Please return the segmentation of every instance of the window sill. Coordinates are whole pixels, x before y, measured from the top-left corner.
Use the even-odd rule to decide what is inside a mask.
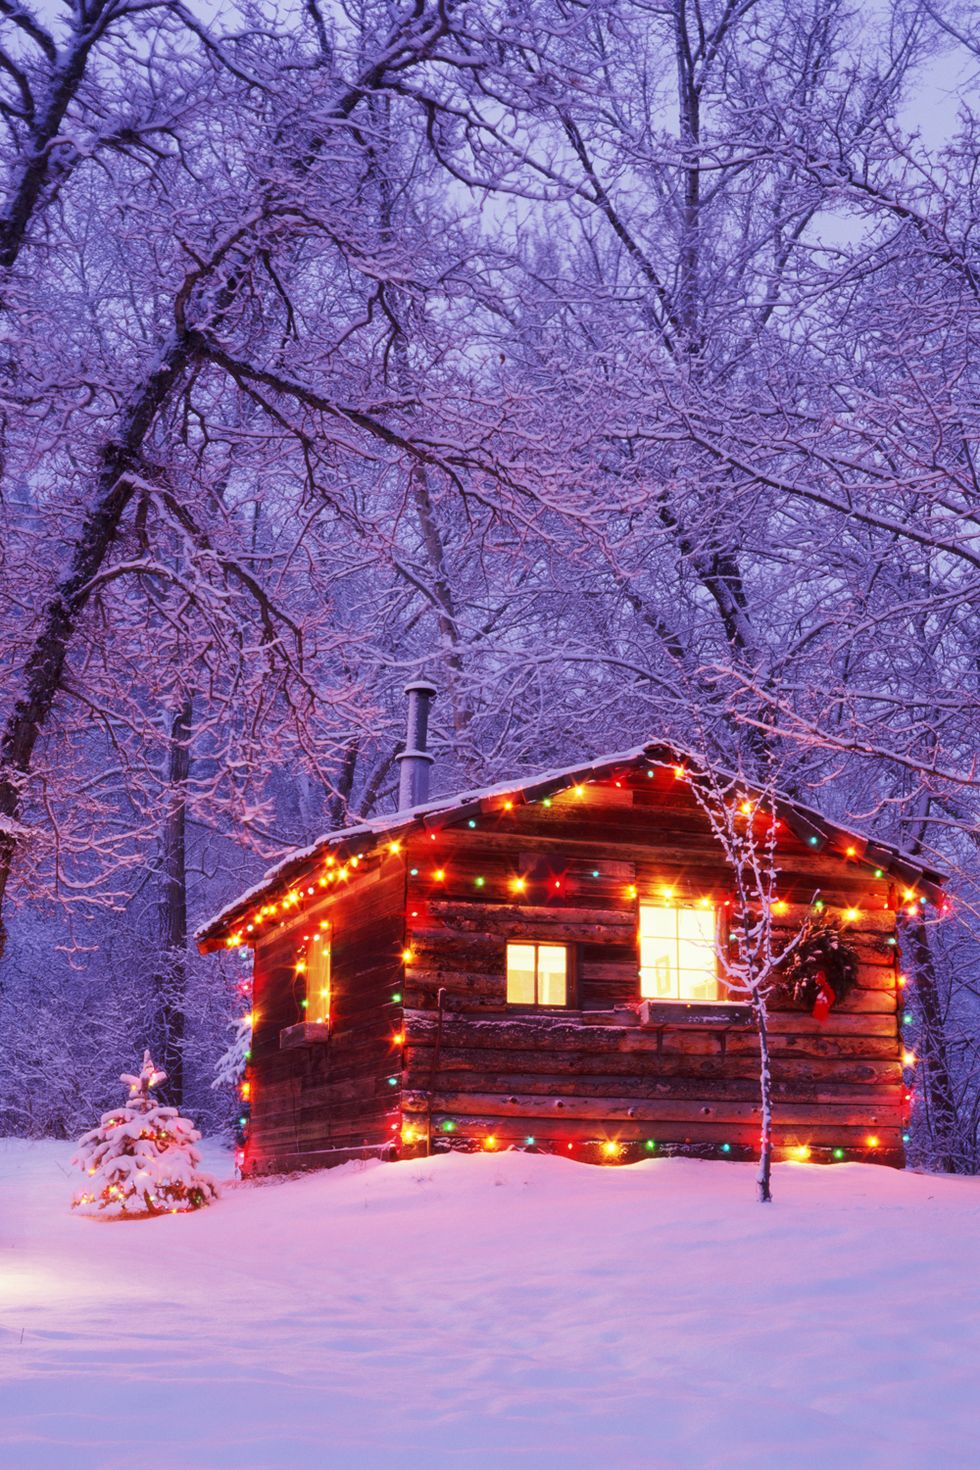
[[[737,1026],[750,1025],[752,1018],[750,1006],[731,1001],[703,1002],[688,1002],[677,1000],[645,1000],[640,1003],[638,1010],[639,1021],[642,1026],[684,1025],[725,1026]]]
[[[329,1023],[301,1022],[282,1029],[279,1034],[280,1049],[293,1049],[323,1044],[329,1040],[330,1032]]]

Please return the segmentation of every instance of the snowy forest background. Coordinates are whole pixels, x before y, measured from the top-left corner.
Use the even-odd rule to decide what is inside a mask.
[[[980,1140],[980,896],[976,881],[980,776],[980,493],[977,458],[980,309],[980,28],[972,5],[923,0],[467,0],[293,0],[219,8],[170,0],[0,0],[0,559],[0,1133],[71,1134],[90,1124],[147,1043],[205,1127],[227,1121],[234,1095],[210,1087],[240,1001],[241,960],[196,958],[190,931],[291,845],[393,806],[406,677],[422,671],[436,680],[434,791],[445,792],[667,737],[738,766],[951,872],[952,914],[940,923],[903,921],[918,1069],[912,1158],[929,1166],[975,1170]]]

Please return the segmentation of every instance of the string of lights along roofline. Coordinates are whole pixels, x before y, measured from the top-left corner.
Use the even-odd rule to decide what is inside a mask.
[[[259,906],[225,942],[228,948],[249,946],[274,925],[280,928],[357,876],[366,859],[402,856],[403,841],[392,839],[361,850],[327,854],[318,877],[289,885],[279,900]],[[557,795],[584,799],[589,787],[622,788],[622,776],[605,781],[573,782],[545,796],[526,799],[521,791],[482,799],[480,817],[498,822],[525,807],[551,808]],[[502,882],[510,899],[565,894],[603,877],[601,865],[574,875],[538,877],[530,873],[512,873]],[[654,1139],[630,1140],[600,1139],[567,1141],[562,1152],[591,1151],[609,1163],[624,1160],[631,1151],[649,1154],[665,1147]],[[806,839],[807,847],[835,849],[842,862],[866,867],[876,881],[886,878],[885,869],[864,860],[853,843],[838,849],[812,833]],[[240,1083],[239,1164],[244,1162],[253,1080],[248,1070]],[[929,900],[912,888],[903,887],[900,906],[895,904],[896,917],[920,918]],[[839,1161],[849,1152],[841,1147],[817,1148],[803,1142],[784,1149],[785,1156],[800,1159],[828,1155]],[[429,879],[434,886],[444,886],[451,876],[443,859],[429,869],[410,868],[410,877]],[[420,1142],[420,1134],[413,1124],[401,1126],[397,1117],[389,1126],[407,1146]],[[754,819],[761,804],[743,796],[730,804],[734,815]],[[678,885],[661,885],[643,896],[643,902],[672,902]],[[734,898],[713,893],[700,895],[694,902],[705,908],[734,906]],[[906,1088],[910,1088],[917,1059],[912,1047],[905,1047],[901,1057]],[[858,924],[864,910],[853,906],[837,906],[842,924]],[[494,891],[494,881],[479,873],[468,881],[488,899]],[[526,1135],[523,1140],[508,1138],[506,1147],[542,1148],[536,1137]],[[502,1145],[497,1133],[483,1134],[482,1147],[491,1152]],[[819,915],[828,911],[827,902],[815,894],[806,905]],[[624,884],[622,897],[633,903],[640,897],[637,884]],[[772,902],[773,914],[786,915],[791,905],[785,897]],[[678,764],[671,768],[674,780],[688,780],[687,768]],[[880,1145],[877,1135],[868,1134],[864,1149],[875,1153]],[[404,1047],[404,1029],[392,1032],[392,1047]],[[726,1156],[745,1146],[722,1143],[716,1150]],[[890,896],[876,901],[881,912],[893,910]],[[907,1009],[902,1016],[902,1027],[913,1027],[915,1018]],[[295,962],[298,975],[305,969],[305,948]],[[386,1080],[393,1089],[400,1083],[400,1072],[393,1072]],[[442,1133],[456,1134],[458,1125],[447,1119]],[[467,829],[476,831],[481,824],[475,816],[467,818]],[[768,813],[776,832],[785,825],[774,813]],[[406,948],[401,955],[405,966],[412,964],[412,951]],[[939,908],[939,917],[947,916],[951,906],[945,899]],[[403,992],[394,992],[389,1003],[400,1007]],[[653,780],[662,767],[648,767],[646,777]],[[909,1142],[907,1115],[903,1125],[903,1142]],[[903,1097],[907,1108],[914,1101],[910,1089]],[[318,934],[304,936],[303,945],[316,941]],[[439,831],[429,831],[430,841],[438,842]],[[906,976],[897,976],[898,987],[906,986]],[[885,942],[894,948],[898,941],[889,935]],[[667,1146],[672,1152],[685,1146],[672,1143]],[[698,1143],[691,1148],[701,1153],[706,1146]]]

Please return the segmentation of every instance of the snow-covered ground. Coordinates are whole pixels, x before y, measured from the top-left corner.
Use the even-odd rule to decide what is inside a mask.
[[[184,1470],[446,1470],[761,1467],[782,1470],[949,1470],[980,1465],[980,1180],[935,1179],[861,1165],[779,1167],[772,1207],[755,1204],[749,1166],[673,1160],[610,1169],[515,1153],[355,1166],[289,1181],[230,1186],[219,1204],[194,1216],[109,1224],[69,1216],[68,1145],[0,1142],[0,1464],[4,1470],[124,1470],[176,1466]]]

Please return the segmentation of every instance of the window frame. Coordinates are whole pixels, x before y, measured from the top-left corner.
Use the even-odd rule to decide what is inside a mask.
[[[729,941],[728,911],[721,904],[712,904],[710,909],[692,898],[683,896],[668,903],[637,898],[636,948],[638,965],[637,976],[640,1001],[649,1005],[687,1008],[696,1007],[711,1008],[719,1006],[737,1007],[745,1004],[727,990],[722,977],[717,951],[727,949]],[[642,909],[677,913],[686,909],[699,914],[710,912],[714,915],[715,974],[716,998],[710,999],[680,995],[645,995],[643,991],[645,967],[642,963]],[[681,965],[676,966],[678,974],[678,991],[680,986]],[[679,953],[680,937],[679,933],[674,941]]]
[[[555,940],[548,938],[517,938],[505,940],[504,953],[504,997],[506,1006],[511,1010],[531,1012],[548,1011],[566,1012],[574,1008],[576,972],[576,945],[566,940]],[[538,952],[540,948],[561,949],[565,953],[565,997],[563,1002],[545,1002],[537,999],[539,991],[538,971]],[[508,979],[510,971],[509,952],[512,947],[534,948],[535,958],[534,981],[535,1000],[531,1001],[511,1001],[508,992]]]

